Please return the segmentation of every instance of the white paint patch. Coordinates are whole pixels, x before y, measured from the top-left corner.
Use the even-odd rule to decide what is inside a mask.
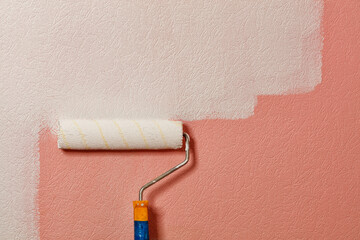
[[[190,120],[208,118],[244,118],[251,115],[256,104],[256,96],[263,94],[284,94],[311,91],[321,80],[321,56],[322,40],[320,32],[322,1],[314,0],[290,1],[286,0],[260,1],[210,1],[206,0],[130,1],[121,0],[101,1],[1,1],[0,6],[0,105],[1,117],[0,132],[1,140],[0,165],[0,239],[35,239],[39,237],[36,222],[36,191],[38,172],[38,133],[42,119],[53,122],[60,118],[147,118],[152,117]]]

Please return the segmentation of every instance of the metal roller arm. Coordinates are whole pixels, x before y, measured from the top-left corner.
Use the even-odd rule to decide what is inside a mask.
[[[184,132],[183,135],[185,139],[185,160],[179,164],[172,168],[167,171],[151,181],[142,186],[139,192],[139,200],[142,201],[143,199],[143,191],[152,185],[161,180],[167,176],[174,172],[183,166],[188,163],[189,159],[189,152],[190,148],[189,144],[190,142],[190,138],[188,134]]]

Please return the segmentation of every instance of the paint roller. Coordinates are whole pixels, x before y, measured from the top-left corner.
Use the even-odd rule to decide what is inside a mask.
[[[138,201],[133,201],[134,215],[134,240],[149,240],[148,212],[148,201],[143,200],[143,194],[144,190],[185,165],[189,160],[189,149],[190,138],[188,134],[183,131],[182,122],[178,121],[162,120],[123,120],[119,119],[107,120],[87,120],[79,119],[77,120],[65,119],[59,121],[58,142],[59,149],[78,150],[144,150],[149,149],[153,150],[160,149],[180,149],[183,145],[183,139],[185,139],[185,160],[149,182],[140,188]]]

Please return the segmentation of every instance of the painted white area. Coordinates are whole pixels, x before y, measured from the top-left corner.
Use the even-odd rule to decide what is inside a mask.
[[[39,237],[36,222],[36,191],[38,172],[38,156],[37,141],[42,119],[53,123],[59,118],[147,118],[152,117],[190,120],[208,118],[245,118],[251,115],[256,104],[256,96],[262,94],[284,94],[311,91],[321,80],[321,45],[320,22],[322,11],[322,1],[314,0],[290,1],[286,0],[220,1],[197,0],[137,1],[114,0],[106,1],[1,1],[0,6],[0,124],[1,147],[0,158],[0,239],[34,239]]]
[[[142,149],[177,149],[182,147],[183,137],[183,131],[182,122],[178,121],[160,120],[153,119],[149,120],[111,119],[62,119],[59,121],[58,138],[58,147],[62,149],[83,150],[119,150]]]

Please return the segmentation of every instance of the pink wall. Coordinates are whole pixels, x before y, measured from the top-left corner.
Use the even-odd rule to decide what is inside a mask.
[[[360,7],[358,1],[352,0],[339,1],[329,0],[325,2],[323,22],[324,39],[322,83],[312,92],[299,95],[260,97],[254,116],[243,120],[209,120],[186,122],[187,130],[192,138],[192,156],[190,166],[145,192],[145,197],[151,203],[150,223],[152,239],[349,239],[360,239],[360,175],[360,90],[359,81],[360,53],[359,40],[360,28],[359,17]],[[40,182],[39,191],[40,237],[44,239],[132,239],[133,228],[132,213],[132,201],[136,200],[139,187],[145,182],[181,160],[183,156],[182,152],[163,151],[151,152],[66,152],[58,150],[55,136],[44,130],[40,140]]]

